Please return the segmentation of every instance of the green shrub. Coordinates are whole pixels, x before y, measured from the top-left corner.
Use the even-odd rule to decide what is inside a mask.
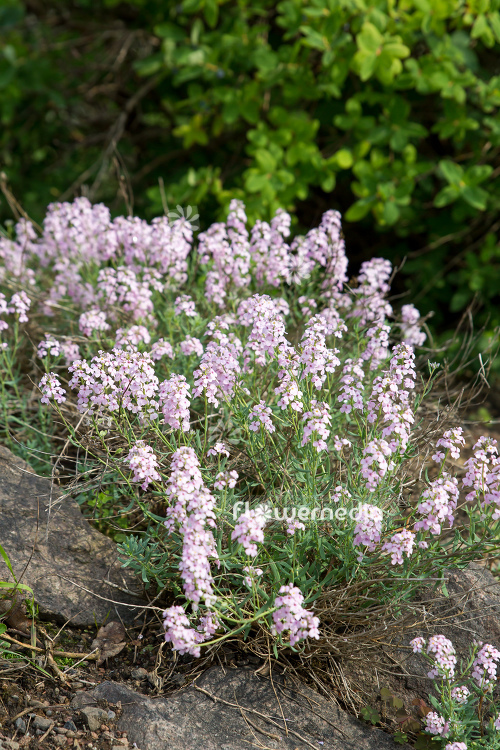
[[[151,216],[163,211],[164,203],[198,206],[204,228],[224,215],[231,197],[243,198],[250,220],[271,217],[280,206],[297,214],[296,222],[307,228],[329,207],[339,208],[346,218],[348,240],[363,260],[389,246],[389,257],[397,263],[410,256],[403,272],[423,313],[437,308],[436,324],[443,326],[451,302],[451,312],[460,313],[478,292],[493,318],[489,327],[498,322],[495,300],[500,270],[496,217],[499,208],[500,98],[500,0],[364,0],[256,1],[185,0],[176,4],[130,0],[125,3],[87,1],[57,4],[37,19],[22,16],[23,4],[12,0],[0,12],[5,41],[0,68],[0,98],[3,130],[0,143],[7,172],[18,194],[39,217],[50,197],[69,196],[68,184],[78,192],[82,172],[91,198],[112,200],[117,194],[117,174],[129,172],[139,211]],[[114,204],[117,210],[125,188],[126,178]],[[158,176],[165,180],[165,197],[158,186]]]

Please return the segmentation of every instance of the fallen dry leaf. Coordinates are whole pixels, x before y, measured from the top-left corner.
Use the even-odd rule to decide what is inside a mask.
[[[100,665],[105,660],[116,655],[122,651],[126,644],[126,632],[124,627],[120,622],[112,621],[100,628],[95,639],[91,645],[91,650],[99,649],[99,658],[96,665]]]
[[[8,628],[15,630],[25,635],[29,635],[31,630],[31,620],[28,618],[24,601],[20,601],[16,593],[14,597],[8,598],[0,599],[0,619],[4,620]]]

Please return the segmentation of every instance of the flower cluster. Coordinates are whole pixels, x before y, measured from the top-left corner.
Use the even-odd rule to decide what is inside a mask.
[[[160,383],[158,391],[158,398],[166,425],[167,424],[174,429],[181,429],[185,432],[189,431],[190,427],[190,412],[189,391],[190,387],[184,375],[172,375],[169,379]]]
[[[330,408],[329,404],[325,402],[319,402],[312,398],[311,403],[311,410],[303,414],[302,419],[305,423],[302,441],[302,446],[306,445],[313,438],[313,446],[318,452],[327,449],[326,439],[328,439],[329,433],[329,427],[331,423]]]
[[[176,315],[183,313],[188,317],[196,317],[197,313],[195,307],[195,303],[189,295],[181,295],[175,299],[174,306],[174,311]]]
[[[79,318],[79,328],[82,334],[87,337],[90,337],[94,331],[102,332],[110,329],[110,325],[106,322],[106,313],[96,308],[94,308],[81,314]]]
[[[143,490],[146,490],[150,483],[154,481],[162,481],[157,469],[157,459],[151,447],[145,444],[144,440],[138,440],[132,447],[127,457],[130,468],[133,473],[132,481],[137,482],[142,482],[141,486]]]
[[[255,432],[262,426],[264,430],[270,433],[274,432],[275,428],[271,420],[272,412],[270,408],[266,406],[265,401],[260,401],[260,403],[252,407],[249,416],[250,421],[249,425],[249,429]]]
[[[194,372],[195,387],[193,393],[194,398],[204,392],[208,402],[217,407],[219,403],[219,398],[231,399],[237,382],[237,376],[241,370],[238,358],[238,346],[228,341],[220,344],[213,342],[208,344],[198,367]]]
[[[37,348],[37,356],[42,359],[49,355],[54,357],[58,357],[61,353],[62,349],[60,342],[50,334],[45,334],[45,338],[39,344]]]
[[[464,685],[454,687],[451,691],[451,696],[453,700],[459,704],[466,704],[470,695],[469,689]]]
[[[361,474],[364,479],[369,490],[374,491],[385,476],[395,468],[395,463],[391,458],[388,462],[387,457],[392,457],[392,453],[391,448],[387,441],[382,439],[376,439],[371,441],[363,448],[363,457],[360,464]]]
[[[426,726],[425,729],[428,733],[445,737],[448,733],[449,729],[449,723],[445,719],[445,718],[435,712],[430,712],[425,716],[424,721]]]
[[[66,390],[62,388],[57,375],[53,373],[49,373],[44,375],[38,386],[42,392],[41,403],[48,404],[50,399],[54,399],[59,404],[66,401]]]
[[[490,437],[482,436],[474,446],[474,455],[465,462],[467,473],[462,482],[463,486],[474,488],[465,496],[468,503],[478,499],[483,507],[492,503],[496,506],[492,517],[494,521],[500,519],[500,460],[498,456],[497,441]]]
[[[209,609],[217,599],[212,589],[213,581],[210,566],[210,559],[218,559],[213,534],[209,527],[215,527],[215,499],[204,484],[195,452],[191,447],[181,447],[173,454],[170,475],[165,493],[172,503],[167,510],[165,525],[170,533],[177,527],[182,539],[182,553],[179,569],[183,582],[184,593],[195,611],[202,600]]]
[[[240,516],[231,535],[231,539],[244,547],[246,554],[251,557],[256,557],[258,553],[257,543],[264,543],[264,528],[267,522],[266,515],[260,507],[256,509],[247,511]]]
[[[428,677],[433,679],[439,675],[447,677],[449,679],[453,679],[457,658],[456,660],[455,650],[450,640],[443,635],[435,635],[430,638],[427,647],[427,652],[433,660],[434,664],[433,669],[428,673]]]
[[[444,472],[442,476],[431,482],[429,487],[422,494],[423,501],[418,504],[418,511],[424,518],[416,523],[414,527],[416,531],[420,530],[429,531],[434,535],[440,534],[442,525],[447,519],[451,527],[454,521],[454,512],[457,505],[459,493],[457,479]]]
[[[356,520],[357,522],[354,531],[354,535],[353,542],[354,546],[365,545],[367,550],[373,552],[380,541],[382,528],[383,516],[383,511],[376,506],[368,504],[362,504],[358,509]],[[361,554],[358,559],[363,559]]]
[[[219,472],[216,477],[216,481],[214,483],[214,489],[222,490],[226,488],[233,489],[236,485],[238,478],[238,474],[235,470],[229,471]]]
[[[460,457],[460,446],[465,446],[465,439],[463,436],[463,429],[459,427],[444,432],[443,437],[436,442],[436,447],[442,446],[449,450],[452,458],[457,459]]]
[[[299,641],[308,637],[310,638],[319,639],[319,619],[310,611],[304,609],[302,605],[304,600],[302,593],[299,588],[291,585],[285,585],[280,588],[279,593],[275,600],[274,605],[277,609],[273,614],[273,632],[279,634],[289,631],[289,642],[292,647]]]
[[[500,651],[490,644],[484,644],[480,642],[479,645],[481,647],[476,657],[472,666],[472,676],[479,687],[484,688],[495,682],[497,677],[496,673],[497,667],[497,663],[500,659]]]
[[[420,320],[420,313],[412,304],[402,305],[401,312],[401,331],[402,341],[407,344],[414,347],[423,345],[426,339],[426,334],[422,332],[420,327],[418,324]]]
[[[84,360],[76,361],[67,369],[74,374],[69,383],[69,387],[78,391],[77,409],[82,413],[88,410],[90,414],[108,411],[113,412],[123,408],[143,418],[147,415],[154,419],[158,414],[158,403],[156,399],[158,388],[158,379],[154,373],[153,364],[149,355],[134,351],[126,351],[115,348],[110,352],[100,351],[98,355],[92,358],[90,364]]]
[[[393,535],[389,541],[384,543],[381,549],[391,554],[391,561],[392,565],[399,564],[403,564],[403,554],[404,552],[409,559],[412,553],[415,540],[415,534],[408,530],[404,530]]]
[[[199,340],[199,339],[189,336],[187,336],[179,345],[182,353],[186,356],[190,356],[191,354],[195,354],[196,356],[201,357],[203,353],[203,346]]]

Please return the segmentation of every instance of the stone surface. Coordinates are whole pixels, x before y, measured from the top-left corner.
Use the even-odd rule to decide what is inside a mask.
[[[107,681],[86,694],[96,701],[103,699],[114,705],[121,700],[122,714],[118,722],[118,730],[126,732],[130,745],[136,744],[141,750],[218,750],[247,750],[251,746],[283,750],[302,750],[312,746],[321,750],[396,750],[402,746],[395,743],[389,735],[365,725],[306,686],[276,673],[273,677],[274,689],[269,679],[256,676],[251,668],[226,671],[219,667],[212,667],[195,682],[201,691],[192,686],[167,698],[149,698],[120,684]],[[283,716],[289,729],[287,736]]]
[[[88,727],[91,732],[97,731],[103,723],[107,721],[108,718],[107,711],[95,706],[88,706],[81,709],[81,712],[84,716]]]
[[[35,729],[39,729],[45,732],[53,723],[51,719],[38,716],[36,716],[33,721],[32,725]]]
[[[22,581],[33,589],[41,617],[50,617],[61,623],[70,620],[72,625],[93,627],[107,619],[121,619],[130,623],[140,609],[123,605],[140,605],[142,600],[137,596],[130,596],[104,582],[109,581],[129,591],[138,591],[137,580],[131,572],[120,567],[117,559],[116,546],[110,539],[91,527],[83,517],[77,503],[71,498],[60,499],[61,492],[55,487],[51,496],[51,482],[36,475],[28,465],[5,448],[0,446],[0,513],[2,532],[2,544],[11,561],[16,576],[23,574]]]

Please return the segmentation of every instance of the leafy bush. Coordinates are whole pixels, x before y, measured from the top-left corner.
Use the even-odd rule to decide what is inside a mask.
[[[134,529],[120,545],[123,559],[155,593],[164,591],[166,637],[178,651],[197,655],[204,640],[214,644],[234,635],[272,637],[276,654],[282,646],[303,648],[306,637],[317,639],[318,655],[343,646],[368,622],[392,623],[422,581],[452,565],[461,566],[497,547],[500,495],[496,441],[481,437],[462,483],[471,492],[462,499],[458,479],[448,470],[447,457],[457,458],[464,443],[461,428],[446,429],[444,419],[423,420],[424,401],[440,369],[422,356],[423,369],[417,378],[414,348],[425,344],[418,311],[411,303],[395,313],[387,300],[392,267],[386,259],[369,260],[349,286],[339,213],[327,211],[318,227],[290,240],[290,216],[279,210],[270,223],[258,221],[249,233],[243,204],[233,200],[227,222],[214,224],[193,243],[192,228],[186,220],[111,218],[108,210],[81,197],[72,204],[55,204],[49,208],[40,237],[25,220],[18,224],[15,236],[0,243],[5,266],[2,308],[3,402],[14,448],[25,431],[47,432],[26,421],[26,403],[34,415],[38,400],[54,408],[46,422],[72,454],[57,458],[79,474],[70,487],[95,500],[92,510],[102,522],[108,495],[122,516],[139,510]],[[37,355],[19,348],[20,330]],[[431,465],[422,484],[417,477],[432,453]],[[25,391],[29,378],[40,390]]]
[[[492,317],[488,331],[499,321],[495,301],[500,273],[497,216],[499,206],[500,100],[498,53],[500,42],[500,0],[377,0],[373,3],[332,0],[302,0],[222,2],[218,0],[185,0],[177,4],[154,2],[100,3],[90,0],[47,6],[42,16],[22,18],[23,4],[10,0],[0,14],[5,40],[0,78],[3,125],[0,145],[10,180],[27,207],[38,216],[48,200],[47,187],[54,196],[76,194],[85,183],[91,198],[114,200],[115,210],[133,190],[139,210],[151,216],[162,212],[164,203],[157,179],[165,176],[167,205],[197,205],[205,228],[224,215],[232,197],[243,199],[251,221],[271,217],[279,206],[297,214],[300,226],[308,228],[332,205],[341,210],[347,222],[362,222],[362,231],[346,224],[351,246],[364,260],[381,251],[397,264],[408,254],[404,275],[423,312],[438,311],[437,325],[444,326],[450,308],[458,314],[478,292]]]

